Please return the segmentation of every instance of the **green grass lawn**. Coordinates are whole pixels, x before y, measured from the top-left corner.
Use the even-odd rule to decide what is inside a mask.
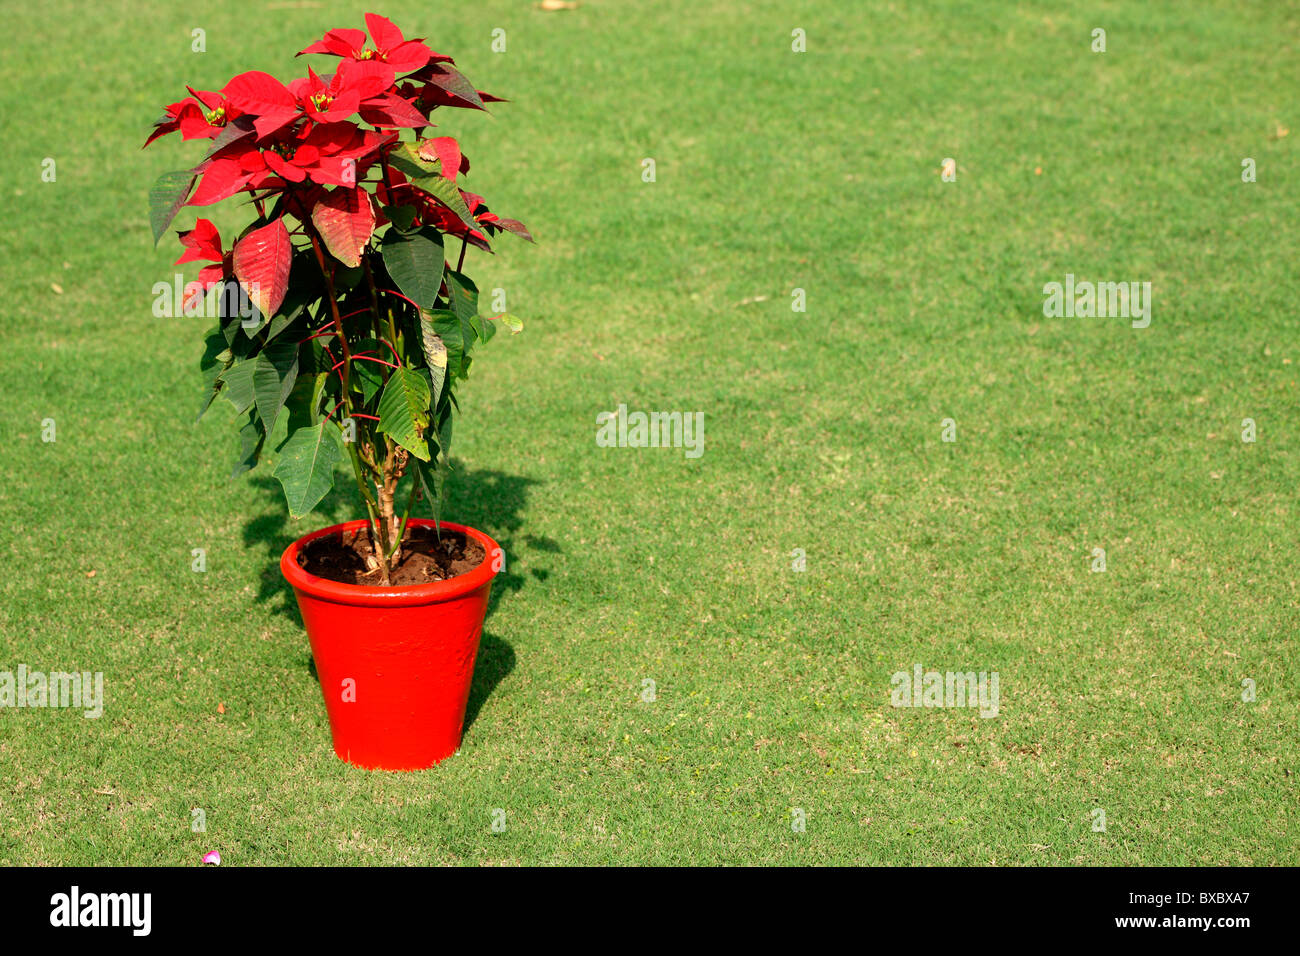
[[[546,14],[524,0],[434,5],[395,0],[378,9],[511,104],[438,117],[475,163],[467,185],[535,231],[536,248],[507,238],[467,263],[482,289],[504,288],[526,331],[486,345],[463,389],[448,518],[478,526],[503,543],[510,562],[493,595],[462,752],[431,771],[403,775],[355,770],[335,758],[301,620],[275,563],[292,538],[359,513],[344,475],[318,515],[290,523],[270,464],[229,482],[237,442],[223,405],[196,426],[204,319],[154,319],[151,286],[175,273],[176,242],[151,243],[145,192],[158,174],[198,159],[174,137],[139,150],[162,105],[251,68],[290,78],[306,68],[291,55],[332,26],[360,26],[365,7],[334,3],[184,5],[54,0],[9,8],[0,71],[2,341],[0,353],[0,669],[103,671],[105,715],[0,708],[0,864],[191,864],[218,848],[225,864],[1296,864],[1300,480],[1296,59],[1300,12],[1274,0],[1167,3],[584,2],[576,11]],[[706,452],[595,447],[596,413],[618,406],[704,412]],[[1042,286],[1065,277],[1153,283],[1152,321],[1044,317]],[[913,668],[1000,673],[1000,711],[892,708],[890,676]],[[243,220],[230,203],[212,217],[224,232]],[[190,52],[193,27],[206,29],[206,53]],[[1090,51],[1093,28],[1107,30],[1107,52]],[[1243,158],[1257,161],[1258,182],[1241,182]],[[205,810],[207,833],[191,832],[191,809]],[[807,53],[791,52],[793,29],[806,30]]]

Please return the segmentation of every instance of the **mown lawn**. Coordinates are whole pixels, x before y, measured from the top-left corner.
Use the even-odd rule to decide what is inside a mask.
[[[344,481],[319,515],[290,524],[268,465],[228,482],[236,444],[223,409],[195,424],[203,321],[152,317],[152,284],[174,275],[175,242],[152,246],[144,193],[157,175],[198,158],[176,138],[139,150],[162,105],[249,68],[297,76],[293,53],[333,26],[360,26],[364,8],[334,3],[184,5],[54,0],[7,9],[0,72],[0,148],[6,226],[0,233],[4,348],[0,350],[0,669],[103,671],[105,714],[0,709],[0,864],[191,864],[218,848],[225,864],[848,863],[893,864],[1297,864],[1298,488],[1300,480],[1296,61],[1300,11],[1270,0],[1152,4],[584,1],[578,10],[549,14],[522,0],[444,6],[394,0],[378,10],[448,54],[480,86],[513,102],[443,119],[475,163],[468,184],[539,237],[468,262],[481,288],[504,288],[526,331],[487,345],[463,390],[449,518],[482,527],[506,546],[462,752],[432,771],[403,775],[357,771],[335,759],[302,625],[274,561],[294,536],[358,513]],[[704,412],[706,452],[595,447],[596,414],[618,406]],[[1042,286],[1065,277],[1153,283],[1152,321],[1044,317]],[[892,708],[890,676],[913,668],[1000,673],[1000,711]],[[191,53],[192,28],[206,29],[206,53]],[[491,52],[492,29],[506,29],[507,52]],[[191,809],[205,810],[207,833],[191,832]],[[1107,30],[1107,52],[1090,51],[1095,27]]]

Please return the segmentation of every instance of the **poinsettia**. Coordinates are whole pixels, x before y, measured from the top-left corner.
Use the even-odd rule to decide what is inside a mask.
[[[248,71],[232,78],[223,88],[223,93],[231,104],[252,117],[256,134],[260,137],[265,137],[297,119],[300,111],[298,100],[290,90],[276,78],[262,71]]]
[[[374,43],[374,48],[366,48],[367,34],[359,29],[338,29],[327,32],[323,38],[297,54],[324,53],[360,61],[376,60],[387,64],[398,72],[408,72],[425,66],[430,60],[451,62],[451,58],[434,52],[420,39],[406,40],[401,30],[385,17],[370,13],[364,17]]]
[[[469,246],[488,251],[501,230],[532,240],[522,223],[495,215],[480,196],[464,188],[471,166],[457,138],[430,134],[432,111],[442,107],[480,110],[501,99],[477,90],[446,57],[377,14],[366,14],[367,32],[348,28],[333,29],[300,53],[340,57],[334,72],[309,70],[287,84],[260,70],[240,72],[216,92],[187,88],[191,96],[168,106],[144,145],[171,133],[211,142],[194,167],[162,175],[150,192],[151,220],[156,241],[184,206],[204,207],[238,196],[248,203],[254,219],[227,250],[212,222],[205,218],[178,234],[184,250],[177,263],[204,262],[198,281],[203,291],[223,280],[237,281],[257,311],[252,317],[223,303],[220,323],[209,333],[203,365],[208,385],[204,410],[217,396],[228,398],[240,417],[239,473],[255,466],[269,443],[286,451],[275,469],[294,517],[310,512],[330,490],[337,453],[314,453],[339,440],[352,465],[384,581],[400,559],[404,527],[415,500],[422,496],[436,517],[448,464],[455,388],[468,375],[476,345],[492,338],[500,324],[518,332],[516,319],[479,315],[477,285],[461,271]]]
[[[180,243],[188,249],[176,261],[175,265],[198,260],[210,260],[219,264],[223,262],[225,255],[222,249],[220,236],[216,227],[208,219],[199,219],[193,229],[179,233]],[[199,273],[199,280],[208,287],[221,278],[222,271],[220,265],[203,267]]]
[[[240,117],[241,111],[227,100],[222,93],[207,91],[197,91],[190,89],[191,97],[168,105],[165,109],[165,115],[155,123],[155,130],[149,137],[145,145],[166,134],[180,130],[184,139],[215,137],[226,124]]]
[[[296,130],[280,129],[268,136],[239,138],[220,148],[196,168],[201,177],[199,187],[190,201],[190,205],[211,205],[246,189],[283,188],[289,183],[301,183],[306,180],[325,185],[354,185],[358,161],[376,153],[392,136],[373,130],[365,130],[350,122],[301,124]]]
[[[199,288],[187,296],[183,306],[186,310],[193,308],[197,300],[213,286],[225,279],[230,264],[227,254],[223,251],[220,236],[216,227],[208,219],[198,219],[193,229],[179,233],[179,240],[186,250],[174,263],[181,264],[193,261],[209,261],[216,264],[203,266],[198,273]]]

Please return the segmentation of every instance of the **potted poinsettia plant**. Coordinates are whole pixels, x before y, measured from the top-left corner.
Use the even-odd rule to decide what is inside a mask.
[[[162,175],[149,194],[155,243],[185,206],[204,207],[238,196],[253,219],[228,247],[212,223],[203,218],[179,234],[183,262],[206,262],[185,293],[184,311],[216,316],[201,363],[206,381],[202,415],[218,397],[235,406],[241,450],[233,474],[251,470],[268,449],[276,449],[275,471],[293,518],[311,513],[335,484],[335,466],[347,459],[366,517],[310,533],[285,549],[280,567],[297,595],[324,694],[337,755],[360,766],[402,770],[431,766],[457,749],[492,577],[501,566],[501,549],[479,530],[439,520],[459,382],[467,378],[475,345],[489,341],[501,326],[520,331],[510,315],[481,316],[476,285],[462,270],[468,247],[488,251],[500,231],[532,239],[523,224],[497,215],[463,185],[470,163],[453,136],[433,134],[432,114],[441,108],[482,109],[497,98],[477,90],[445,56],[376,14],[365,15],[367,30],[335,29],[299,53],[338,56],[336,68],[283,83],[260,70],[241,73],[217,91],[196,90],[167,108],[144,145],[173,132],[206,142],[207,152],[194,168]],[[430,517],[412,517],[418,504]]]

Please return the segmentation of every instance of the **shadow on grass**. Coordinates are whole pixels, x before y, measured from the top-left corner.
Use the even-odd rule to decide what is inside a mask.
[[[489,633],[485,630],[482,635],[473,675],[463,726],[464,732],[468,732],[475,721],[484,703],[499,684],[513,671],[516,661],[514,649],[508,642]]]
[[[519,592],[530,577],[544,582],[549,572],[540,568],[530,569],[527,577],[518,570],[518,556],[523,549],[544,554],[560,553],[561,547],[552,539],[531,535],[519,536],[528,492],[537,480],[488,469],[473,471],[454,461],[442,514],[444,519],[480,529],[495,539],[505,553],[506,563],[493,582],[487,613],[489,620],[504,594]],[[256,599],[259,603],[271,603],[275,611],[302,624],[293,590],[280,573],[279,561],[285,547],[311,531],[365,515],[352,482],[341,479],[307,520],[293,521],[288,517],[280,482],[266,474],[250,478],[251,484],[266,494],[267,511],[247,521],[242,533],[246,546],[263,549],[267,558]],[[517,658],[511,644],[485,630],[481,639],[465,720],[466,731],[473,724],[485,700],[514,667]],[[317,677],[313,661],[308,656],[307,665],[313,677]],[[427,517],[417,504],[414,517]]]

